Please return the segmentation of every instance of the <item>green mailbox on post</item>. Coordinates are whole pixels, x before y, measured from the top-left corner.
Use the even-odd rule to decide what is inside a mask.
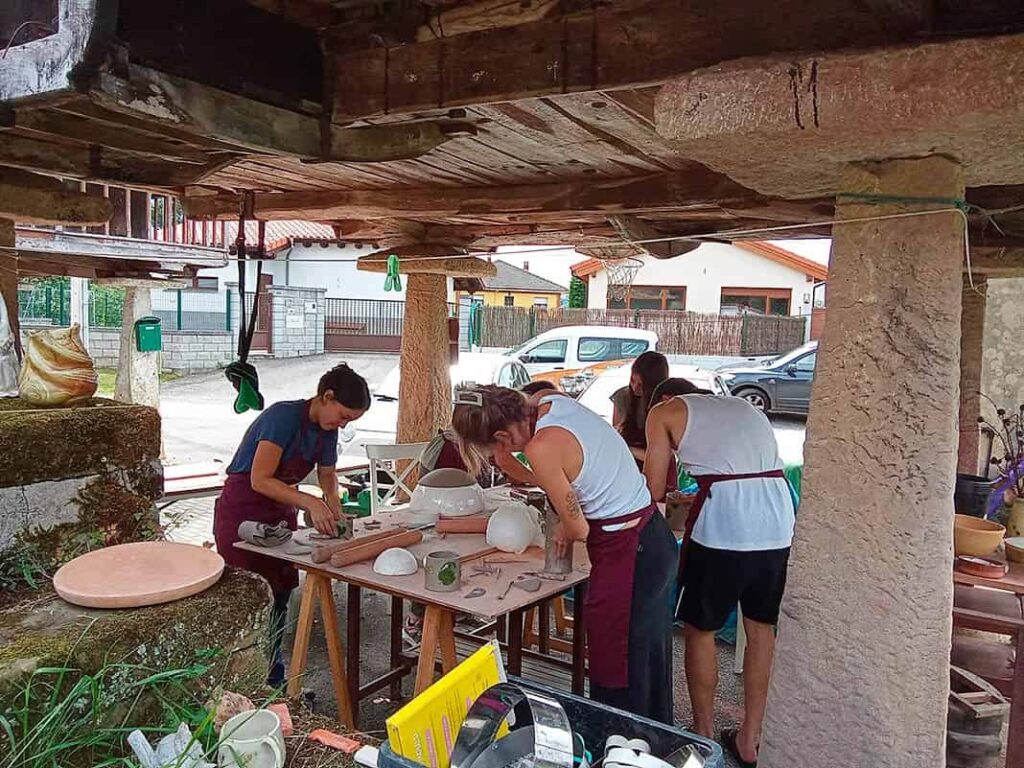
[[[134,327],[137,350],[143,352],[162,351],[161,321],[159,317],[151,316],[147,316],[141,318],[135,322]]]

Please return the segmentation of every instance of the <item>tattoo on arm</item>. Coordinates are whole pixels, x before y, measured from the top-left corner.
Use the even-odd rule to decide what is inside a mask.
[[[566,502],[567,516],[571,519],[576,519],[582,516],[582,510],[578,499],[575,493],[571,489],[566,496]]]

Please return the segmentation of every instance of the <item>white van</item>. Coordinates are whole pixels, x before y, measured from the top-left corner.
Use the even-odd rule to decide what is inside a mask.
[[[545,379],[561,387],[561,378],[579,373],[582,369],[596,366],[600,369],[614,361],[632,360],[647,350],[656,350],[658,338],[656,334],[650,331],[627,328],[600,326],[568,326],[547,331],[529,340],[508,354],[523,363],[533,379]],[[572,394],[575,387],[562,387]]]

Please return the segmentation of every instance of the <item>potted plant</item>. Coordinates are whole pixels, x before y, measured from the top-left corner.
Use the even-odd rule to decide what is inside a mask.
[[[1007,536],[1024,536],[1024,403],[1016,409],[1008,411],[1002,408],[996,408],[996,419],[991,421],[983,416],[978,419],[982,433],[990,440],[989,454],[996,443],[1001,447],[1001,453],[988,459],[998,470],[999,476],[995,482],[994,490],[1000,494],[1002,503],[1010,508],[1006,520]]]

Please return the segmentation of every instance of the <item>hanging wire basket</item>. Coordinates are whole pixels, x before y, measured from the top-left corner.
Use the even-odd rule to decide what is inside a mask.
[[[632,257],[622,259],[610,260],[605,261],[605,267],[608,277],[608,295],[612,298],[618,300],[624,300],[629,289],[643,264],[641,259]]]

